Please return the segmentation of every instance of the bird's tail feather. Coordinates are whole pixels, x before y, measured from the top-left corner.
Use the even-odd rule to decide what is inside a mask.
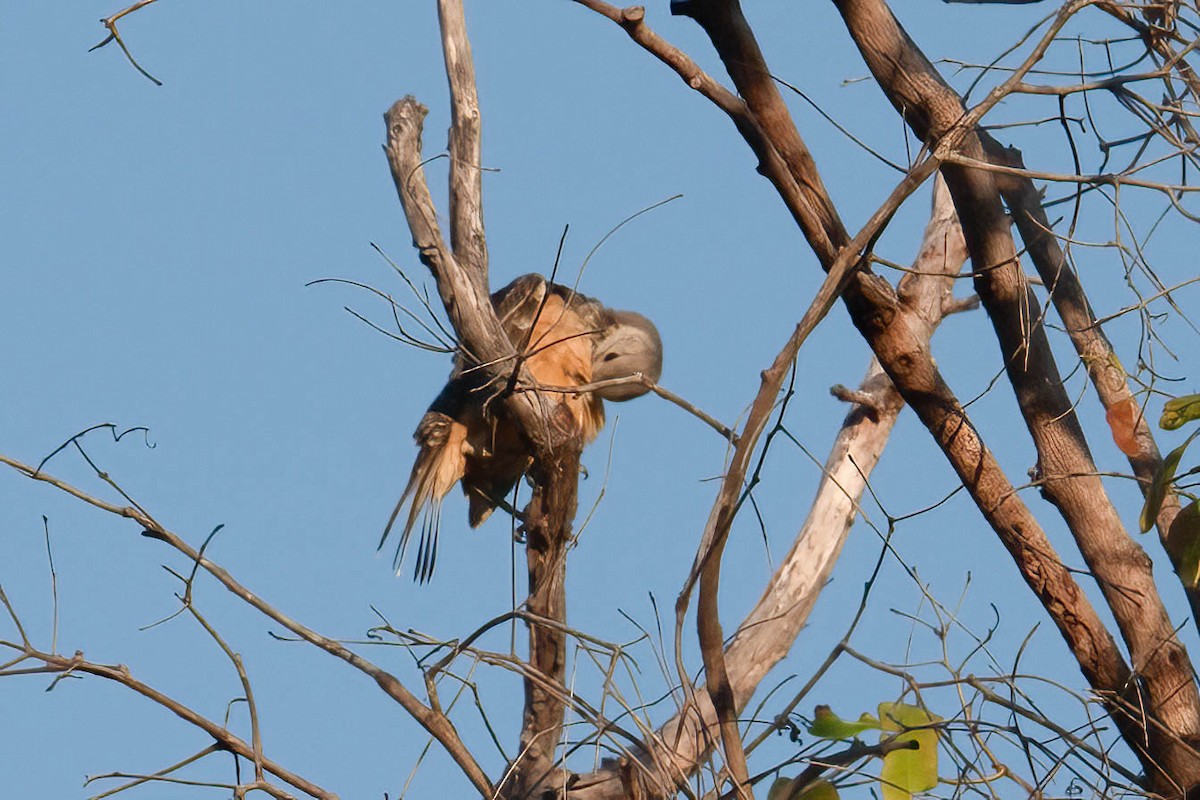
[[[416,563],[414,567],[414,580],[421,584],[428,582],[434,569],[436,561],[438,540],[438,534],[442,504],[440,498],[431,503],[426,510],[422,525],[421,537],[419,542]]]
[[[422,520],[414,579],[424,584],[431,576],[436,558],[438,533],[442,499],[461,478],[465,467],[464,454],[466,428],[446,415],[436,412],[428,412],[418,428],[415,436],[420,448],[407,485],[390,517],[379,542],[379,549],[383,546],[407,503],[409,508],[394,559],[394,567],[399,573],[408,543],[419,516]]]

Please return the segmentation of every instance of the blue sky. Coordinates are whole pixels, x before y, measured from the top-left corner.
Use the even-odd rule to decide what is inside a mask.
[[[448,106],[432,3],[363,3],[348,11],[310,2],[182,3],[165,0],[125,20],[121,33],[161,88],[140,77],[113,47],[88,54],[103,32],[96,20],[118,9],[98,2],[15,4],[0,31],[4,97],[0,296],[0,453],[35,464],[76,432],[99,423],[149,427],[147,437],[90,436],[87,451],[160,521],[195,544],[224,523],[209,553],[260,595],[324,634],[358,640],[379,618],[445,639],[464,634],[509,606],[512,544],[503,520],[469,531],[460,499],[447,502],[438,574],[423,588],[395,576],[374,545],[412,465],[411,431],[448,372],[449,359],[401,347],[352,318],[344,305],[386,323],[385,308],[365,292],[311,280],[344,277],[400,295],[405,291],[371,243],[421,278],[381,149],[384,109],[409,92],[427,104],[426,155],[444,149]],[[728,121],[605,20],[563,0],[533,4],[467,3],[484,117],[485,209],[494,285],[551,266],[563,226],[571,226],[561,269],[573,276],[588,251],[622,218],[677,193],[684,196],[628,224],[591,260],[580,289],[616,307],[639,309],[657,322],[667,348],[663,384],[726,422],[736,421],[821,279],[815,260]],[[116,664],[217,719],[240,690],[233,670],[190,619],[139,630],[175,610],[177,583],[159,565],[187,566],[131,526],[10,473],[0,473],[0,580],[37,643],[50,646],[51,606],[42,517],[47,516],[59,585],[58,647]],[[586,454],[581,508],[606,492],[572,559],[569,589],[572,624],[615,642],[638,637],[621,611],[653,627],[652,597],[669,609],[691,562],[726,454],[723,440],[670,405],[647,398],[609,410],[610,426]],[[318,652],[268,636],[275,628],[206,579],[196,587],[199,606],[244,656],[258,696],[268,753],[345,798],[397,796],[426,738],[369,680]],[[0,680],[0,773],[8,797],[86,797],[85,774],[155,771],[206,746],[205,737],[152,705],[100,680],[67,681],[45,694],[46,677]],[[951,606],[965,590],[963,621],[984,630],[1000,614],[997,650],[1010,659],[1042,616],[1020,587],[1014,568],[962,496],[897,528],[896,548]],[[901,123],[871,83],[829,4],[746,4],[774,70],[892,159],[905,159]],[[789,429],[821,461],[845,410],[826,389],[860,380],[869,353],[838,308],[803,349]],[[895,8],[929,55],[987,62],[1043,10],[899,2]],[[851,229],[884,199],[897,179],[796,99],[793,112]],[[904,414],[872,485],[894,517],[934,504],[954,488],[954,479],[912,416]],[[780,675],[809,675],[847,625],[880,546],[877,534],[857,526],[830,587]],[[887,563],[856,644],[885,660],[930,654],[931,642],[889,609],[918,613],[922,595],[898,564]],[[798,448],[783,444],[771,454],[759,498],[773,555],[783,554],[802,520],[820,471]],[[937,359],[963,399],[983,393],[1000,365],[987,321],[979,313],[949,320],[936,341]],[[735,526],[722,593],[727,627],[751,606],[771,568],[758,524],[749,514]],[[1017,482],[1035,458],[1003,383],[971,406],[977,423]],[[897,695],[896,680],[851,668],[823,682],[813,697],[851,717]],[[1168,283],[1195,276],[1191,229],[1169,222],[1153,238],[1150,252]],[[490,672],[478,678],[505,747],[516,745],[519,682]],[[1100,251],[1085,272],[1102,315],[1132,302],[1119,262]],[[924,193],[901,212],[879,251],[899,263],[912,259],[928,205]],[[1061,132],[1019,128],[1001,133],[1052,171],[1070,168]],[[651,6],[648,22],[723,78],[698,27]],[[408,796],[437,797],[469,790],[449,762],[431,753]],[[1083,686],[1050,626],[1042,625],[1027,665]],[[1125,469],[1078,374],[1071,379],[1103,470]],[[1169,319],[1161,329],[1183,361],[1158,365],[1175,376],[1195,376],[1195,333]],[[63,452],[46,469],[103,497],[112,497],[75,454]],[[1111,327],[1123,361],[1136,364],[1136,322],[1125,318]],[[412,660],[398,648],[371,647],[368,654],[413,682]],[[494,773],[502,763],[468,712],[462,726]],[[1133,526],[1139,505],[1126,483],[1113,481],[1123,517]],[[445,161],[433,161],[427,171],[443,213]],[[648,696],[662,690],[648,649],[641,652]],[[1111,238],[1111,213],[1100,203],[1092,240]],[[1059,543],[1066,540],[1046,505],[1029,497]],[[996,112],[1005,120],[1038,116],[1015,103]],[[1163,206],[1154,199],[1133,220],[1143,227]],[[227,763],[189,773],[229,779]],[[195,796],[165,788],[141,791],[156,797]],[[504,651],[507,631],[488,643]],[[597,679],[580,666],[581,687]]]

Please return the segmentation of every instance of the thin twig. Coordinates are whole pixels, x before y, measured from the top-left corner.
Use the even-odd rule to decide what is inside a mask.
[[[108,30],[108,34],[101,42],[89,49],[90,52],[97,50],[115,41],[133,67],[140,73],[156,85],[163,86],[162,82],[153,76],[137,62],[121,37],[116,24],[119,19],[157,1],[158,0],[138,0],[134,4],[111,16],[100,20],[101,24]]]

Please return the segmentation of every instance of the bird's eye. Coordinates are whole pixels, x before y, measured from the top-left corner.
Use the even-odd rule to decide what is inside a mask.
[[[603,361],[607,362],[616,359],[618,356],[618,354],[614,352],[609,352],[611,353],[606,354]]]

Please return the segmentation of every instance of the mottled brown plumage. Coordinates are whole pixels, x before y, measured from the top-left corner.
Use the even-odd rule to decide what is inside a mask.
[[[474,369],[460,353],[449,380],[422,419],[414,435],[419,450],[409,481],[384,530],[381,547],[405,506],[409,506],[394,563],[398,570],[413,529],[421,517],[421,534],[414,577],[423,583],[431,575],[435,562],[442,499],[458,481],[468,499],[470,527],[478,527],[514,487],[533,459],[528,444],[499,402],[492,402],[501,387],[488,384],[482,370]],[[492,295],[492,303],[503,328],[535,383],[542,386],[579,386],[640,373],[656,381],[662,368],[662,344],[651,321],[634,312],[610,310],[595,300],[534,274],[522,276]],[[603,400],[624,401],[647,392],[645,385],[633,383],[583,393],[539,392],[544,401],[564,406],[585,444],[594,440],[604,423]],[[546,417],[562,420],[561,412]]]

